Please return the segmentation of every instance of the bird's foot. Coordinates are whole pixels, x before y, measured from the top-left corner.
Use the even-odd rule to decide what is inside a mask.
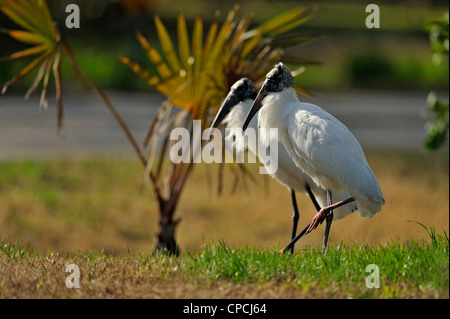
[[[306,230],[306,234],[310,233],[313,230],[320,224],[325,220],[329,212],[329,209],[325,208],[322,208],[314,217],[307,231]]]
[[[288,245],[289,246],[287,246],[280,250],[279,251],[280,254],[284,254],[288,252],[292,255],[294,253],[294,249]]]

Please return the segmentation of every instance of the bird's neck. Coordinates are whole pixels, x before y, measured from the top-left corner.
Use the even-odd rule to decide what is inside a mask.
[[[263,106],[260,111],[260,114],[258,126],[264,128],[282,128],[284,122],[285,124],[289,115],[289,105],[295,105],[299,103],[299,101],[294,89],[295,88],[287,88],[280,92],[268,94],[264,99]]]
[[[224,121],[227,125],[227,127],[234,128],[240,128],[243,126],[244,122],[253,102],[253,100],[248,99],[239,103],[235,106],[233,108],[227,116]],[[250,123],[249,122],[249,127],[255,129],[257,128],[258,114],[256,114],[252,119]]]

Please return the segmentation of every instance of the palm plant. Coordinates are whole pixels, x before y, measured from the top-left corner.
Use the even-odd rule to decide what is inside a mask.
[[[58,106],[58,128],[62,128],[63,122],[63,107],[61,89],[61,64],[62,44],[60,32],[57,27],[53,23],[45,1],[22,1],[0,0],[0,10],[8,16],[13,21],[25,30],[4,30],[8,35],[17,40],[26,44],[32,45],[32,47],[26,49],[0,58],[0,61],[7,61],[32,56],[36,57],[14,77],[3,85],[2,94],[4,94],[9,86],[22,78],[38,67],[36,79],[26,94],[26,98],[35,90],[41,81],[43,82],[43,88],[41,93],[40,106],[46,108],[47,104],[46,96],[49,79],[52,73],[55,81],[56,95],[56,99]]]
[[[192,170],[195,158],[199,156],[201,146],[191,151],[191,161],[184,163],[167,162],[168,153],[175,142],[168,139],[172,129],[181,127],[187,129],[192,139],[193,131],[192,120],[200,120],[202,131],[211,125],[211,121],[223,98],[233,83],[242,77],[246,77],[257,83],[262,83],[267,72],[283,57],[285,52],[282,48],[311,38],[298,33],[285,34],[311,18],[312,8],[298,7],[278,16],[249,31],[250,15],[246,15],[239,20],[235,17],[239,7],[235,6],[229,13],[221,26],[217,20],[210,26],[203,42],[203,21],[198,16],[195,20],[191,37],[189,38],[184,16],[179,13],[177,24],[177,42],[173,42],[166,28],[158,16],[154,18],[161,53],[139,32],[136,37],[156,70],[153,74],[128,58],[120,55],[119,59],[149,84],[167,97],[167,101],[161,106],[151,126],[144,145],[147,149],[147,172],[159,204],[160,214],[158,241],[158,248],[174,253],[179,251],[175,238],[175,230],[179,220],[173,217],[183,188]],[[182,110],[171,116],[173,106]],[[302,66],[294,74],[298,74],[303,70]],[[299,61],[304,64],[312,61]]]
[[[204,28],[202,18],[195,19],[192,35],[190,39],[187,30],[186,21],[183,15],[178,15],[176,46],[159,17],[154,17],[161,53],[139,32],[136,36],[156,71],[152,73],[126,57],[119,56],[120,60],[151,85],[167,97],[167,101],[161,105],[150,127],[142,149],[132,135],[129,129],[105,94],[95,84],[79,66],[69,46],[53,22],[45,0],[0,0],[0,10],[24,30],[5,30],[11,37],[32,47],[0,58],[0,62],[29,57],[35,57],[22,71],[3,86],[2,93],[11,85],[37,68],[37,77],[25,96],[29,96],[42,81],[41,106],[46,107],[46,98],[50,75],[53,75],[58,107],[57,123],[59,129],[63,129],[63,108],[61,66],[63,56],[69,60],[77,77],[85,82],[102,100],[118,122],[134,148],[139,159],[145,167],[145,172],[159,205],[160,216],[157,249],[165,249],[171,253],[179,253],[179,248],[174,236],[179,219],[173,218],[183,189],[193,168],[194,160],[198,155],[199,147],[191,153],[191,160],[186,163],[174,163],[167,160],[168,152],[173,144],[169,137],[171,130],[178,127],[186,128],[192,137],[193,129],[192,120],[200,120],[202,130],[209,126],[216,110],[232,84],[244,75],[256,83],[262,83],[265,75],[285,54],[284,48],[311,38],[296,32],[290,32],[311,18],[312,8],[297,7],[278,16],[249,31],[250,15],[237,19],[237,6],[231,10],[222,24],[217,21],[213,22],[204,38]],[[296,64],[307,64],[311,61],[297,61]],[[302,73],[302,66],[294,74]],[[179,112],[172,112],[174,106]]]

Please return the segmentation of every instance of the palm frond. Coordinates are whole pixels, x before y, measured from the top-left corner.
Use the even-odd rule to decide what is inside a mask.
[[[135,150],[142,163],[146,166],[146,161],[139,146],[127,126],[110,101],[106,96],[84,72],[78,64],[68,44],[61,36],[59,31],[50,14],[45,0],[0,0],[0,10],[11,20],[24,30],[1,30],[18,41],[33,46],[24,50],[16,52],[0,58],[0,62],[10,61],[16,59],[34,57],[34,59],[15,76],[3,85],[2,90],[3,95],[8,87],[33,71],[37,69],[37,76],[25,95],[27,99],[42,82],[42,88],[40,100],[40,106],[45,108],[47,104],[47,94],[50,77],[54,78],[55,91],[57,106],[57,131],[62,132],[64,120],[61,68],[63,55],[69,59],[78,81],[84,79],[92,89],[102,100],[116,119]],[[158,79],[149,80],[149,84],[154,85],[162,82]]]
[[[57,125],[59,131],[63,126],[63,108],[61,88],[61,39],[59,31],[53,23],[52,19],[45,1],[41,0],[19,0],[15,1],[7,0],[0,0],[0,10],[9,18],[24,30],[3,30],[9,36],[22,43],[32,45],[32,47],[10,54],[4,57],[0,57],[1,62],[30,57],[35,58],[29,63],[15,76],[10,80],[3,84],[2,91],[3,95],[9,86],[23,78],[36,69],[38,70],[35,80],[25,95],[27,99],[42,81],[42,87],[40,103],[40,107],[46,107],[47,103],[46,97],[50,74],[52,74],[55,81],[57,108],[58,108]]]

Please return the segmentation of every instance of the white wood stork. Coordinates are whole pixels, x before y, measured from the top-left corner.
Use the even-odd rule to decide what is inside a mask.
[[[359,214],[364,217],[371,217],[376,213],[380,211],[385,202],[379,185],[376,178],[368,164],[361,146],[347,127],[330,114],[316,105],[300,102],[294,89],[294,79],[290,71],[283,63],[279,63],[267,74],[266,79],[257,96],[245,120],[243,127],[244,132],[259,110],[258,127],[265,128],[278,128],[278,140],[286,149],[291,159],[303,174],[309,177],[314,185],[327,191],[328,204],[322,207],[305,230],[296,237],[291,242],[284,250],[290,248],[305,232],[309,233],[326,219],[327,223],[325,231],[323,250],[325,253],[330,228],[335,209],[349,203],[356,202]],[[332,205],[332,194],[342,191],[347,192],[351,196]]]
[[[291,194],[291,198],[293,207],[293,224],[291,240],[295,238],[299,216],[295,192],[298,192],[309,195],[317,211],[327,205],[327,194],[326,190],[316,185],[311,178],[300,169],[297,166],[281,143],[278,143],[278,153],[270,155],[278,157],[278,169],[271,176],[283,185],[287,187]],[[215,128],[221,123],[225,124],[227,128],[241,128],[256,96],[257,96],[257,91],[252,81],[246,78],[242,78],[235,83],[231,88],[216,116],[211,127]],[[237,152],[243,152],[246,148],[257,157],[258,151],[255,144],[249,143],[246,145],[234,144],[229,141],[234,141],[234,133],[239,133],[235,131],[228,131],[228,134],[224,136],[227,141],[224,145],[233,145]],[[343,206],[335,210],[334,215],[337,219],[341,218],[351,213],[356,209],[356,203],[352,205]],[[350,195],[344,191],[336,191],[333,195],[338,201],[347,199]],[[249,126],[257,132],[258,114],[250,121]],[[294,244],[288,249],[293,253]]]

